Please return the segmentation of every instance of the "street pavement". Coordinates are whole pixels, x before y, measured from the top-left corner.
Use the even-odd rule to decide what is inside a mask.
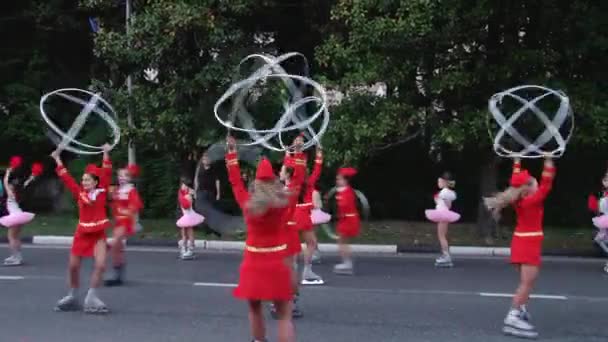
[[[127,287],[101,289],[99,294],[113,312],[105,316],[90,316],[80,312],[57,313],[52,310],[56,301],[66,293],[65,277],[68,252],[66,248],[28,246],[24,251],[27,265],[0,269],[0,342],[103,341],[120,342],[124,341],[159,342],[180,341],[229,342],[250,341],[246,304],[233,298],[230,291],[236,282],[240,255],[236,253],[204,252],[194,261],[179,261],[175,249],[149,248],[130,248],[128,254]],[[338,258],[327,255],[315,270],[327,280],[326,286],[306,287],[302,290],[301,305],[304,317],[296,321],[297,341],[358,342],[426,341],[430,342],[515,341],[501,334],[502,321],[509,307],[511,294],[517,285],[517,275],[503,258],[474,257],[457,259],[454,269],[435,269],[432,255],[378,256],[360,256],[356,261],[356,276],[350,277],[332,275],[331,268]],[[539,298],[533,299],[529,307],[541,341],[608,341],[608,275],[602,272],[603,261],[590,259],[546,258],[535,293]],[[82,294],[86,291],[92,262],[83,263]],[[276,341],[276,324],[269,318],[268,341]]]

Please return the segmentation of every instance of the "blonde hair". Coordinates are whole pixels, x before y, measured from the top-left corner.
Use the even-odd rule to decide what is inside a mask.
[[[284,185],[278,180],[268,181],[255,180],[251,185],[250,190],[250,198],[246,205],[247,212],[254,216],[259,216],[265,213],[272,208],[280,208],[285,207],[288,205],[290,193],[289,190],[285,189]]]
[[[522,198],[523,195],[527,188],[526,186],[516,187],[510,187],[505,190],[494,195],[490,197],[485,197],[483,200],[486,207],[492,214],[496,220],[500,219],[500,214],[503,209]]]

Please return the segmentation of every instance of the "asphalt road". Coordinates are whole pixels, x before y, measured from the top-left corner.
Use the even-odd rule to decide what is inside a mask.
[[[0,268],[0,342],[63,341],[67,342],[178,341],[232,342],[249,341],[246,304],[231,297],[232,286],[236,282],[240,254],[206,252],[193,261],[178,261],[174,249],[138,249],[129,251],[128,286],[101,290],[100,295],[113,312],[106,316],[92,316],[81,313],[57,313],[52,310],[55,302],[66,293],[65,279],[68,250],[63,248],[28,247],[24,252],[28,265],[16,268]],[[330,273],[336,257],[328,256],[315,270],[326,278],[326,286],[304,288],[302,292],[302,309],[305,316],[296,322],[298,341],[358,342],[425,341],[433,342],[514,341],[501,335],[502,321],[511,301],[507,296],[516,287],[517,275],[501,258],[477,258],[457,259],[455,269],[434,269],[432,254],[394,257],[362,256],[356,260],[357,275],[353,277],[336,276]],[[540,341],[608,341],[608,275],[602,272],[602,260],[546,259],[536,291],[537,298],[529,305],[533,321],[541,334]],[[83,285],[87,284],[91,262],[83,264]],[[269,341],[276,341],[275,324],[270,320]]]

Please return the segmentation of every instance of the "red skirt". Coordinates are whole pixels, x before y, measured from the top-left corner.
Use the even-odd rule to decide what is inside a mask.
[[[510,263],[515,264],[522,264],[540,266],[541,262],[543,236],[535,237],[526,237],[512,236]]]
[[[125,232],[127,236],[131,236],[135,234],[135,223],[133,218],[129,217],[118,217],[116,218],[115,219],[115,224],[114,229],[121,227],[125,227]]]
[[[246,251],[239,272],[239,279],[237,288],[233,291],[233,295],[237,298],[245,300],[274,301],[288,301],[292,299],[294,294],[291,282],[291,269],[285,264],[285,253],[278,252],[270,253],[254,253]]]
[[[71,254],[75,256],[82,257],[94,257],[94,250],[96,245],[99,240],[105,241],[106,235],[104,230],[87,233],[82,232],[81,230],[77,230],[74,236],[73,243],[71,249]]]
[[[311,217],[311,207],[296,207],[293,219],[296,223],[295,226],[297,230],[309,231],[313,229],[313,225]]]
[[[289,256],[298,255],[302,250],[299,232],[296,225],[291,225],[287,224],[287,255]]]
[[[336,229],[340,237],[345,238],[352,238],[357,237],[360,233],[360,219],[356,215],[351,217],[343,217],[338,220]]]

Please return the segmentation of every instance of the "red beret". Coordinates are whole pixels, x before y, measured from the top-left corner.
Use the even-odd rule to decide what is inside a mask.
[[[267,158],[262,158],[258,165],[256,173],[256,179],[259,180],[265,181],[274,180],[275,178],[274,172],[272,166],[270,162]]]
[[[100,175],[99,168],[94,164],[88,164],[85,169],[85,173],[99,177]]]
[[[138,165],[134,164],[129,164],[126,169],[129,174],[133,177],[139,177],[140,173],[140,168]]]
[[[349,167],[344,167],[346,168],[341,168],[338,170],[338,174],[345,177],[352,177],[356,175],[357,174],[357,170],[353,168]]]

